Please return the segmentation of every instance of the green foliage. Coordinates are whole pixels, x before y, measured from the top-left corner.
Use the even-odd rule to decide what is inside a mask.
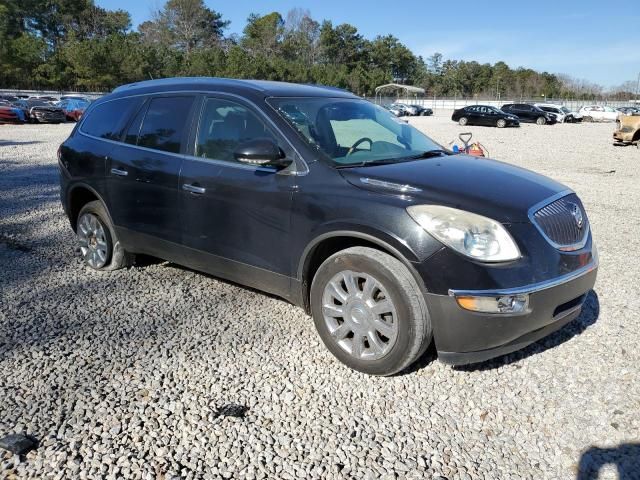
[[[380,35],[371,40],[364,38],[352,24],[333,25],[328,19],[318,23],[307,10],[293,9],[284,18],[278,11],[264,15],[250,14],[242,36],[224,37],[224,31],[229,23],[216,11],[207,7],[203,0],[169,0],[134,32],[129,14],[122,10],[110,11],[95,5],[94,0],[0,0],[0,87],[107,90],[124,83],[171,76],[218,76],[265,79],[330,85],[348,89],[359,95],[372,96],[376,86],[391,82],[411,84],[425,88],[429,95],[473,97],[477,96],[525,98],[564,96],[580,93],[585,95],[599,88],[569,78],[524,68],[512,69],[502,61],[493,65],[447,59],[437,52],[424,61],[392,35]]]

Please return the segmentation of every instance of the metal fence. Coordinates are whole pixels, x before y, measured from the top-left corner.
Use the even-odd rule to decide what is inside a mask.
[[[382,105],[396,102],[408,104],[415,104],[430,108],[434,110],[453,110],[470,105],[475,105],[479,104],[492,106],[500,108],[503,105],[510,103],[551,103],[565,106],[572,110],[577,110],[583,106],[588,105],[606,105],[614,108],[635,105],[640,105],[640,101],[636,100],[624,101],[598,100],[581,100],[573,99],[541,98],[530,99],[522,98],[510,98],[506,97],[502,99],[461,98],[449,97],[444,98],[432,97],[415,97],[411,98],[393,97],[379,97],[376,99],[372,98],[368,99]]]
[[[41,96],[45,95],[59,97],[63,95],[77,95],[87,97],[93,99],[99,98],[108,92],[96,92],[74,91],[41,90],[8,89],[0,89],[0,95],[18,95]]]

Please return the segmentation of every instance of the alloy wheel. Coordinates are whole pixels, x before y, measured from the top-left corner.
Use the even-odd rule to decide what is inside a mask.
[[[104,228],[102,224],[96,215],[89,213],[85,213],[79,218],[77,235],[79,240],[81,253],[86,263],[94,269],[100,269],[106,265],[108,254],[108,245]]]
[[[398,329],[396,307],[381,282],[369,274],[347,270],[338,273],[327,283],[324,289],[322,302],[323,318],[332,339],[346,352],[356,359],[365,360],[376,360],[382,358],[391,350],[397,339]]]

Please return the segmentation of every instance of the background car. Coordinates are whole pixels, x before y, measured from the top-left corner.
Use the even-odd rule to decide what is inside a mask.
[[[419,105],[414,104],[410,106],[417,108],[417,111],[416,115],[421,116],[429,116],[433,114],[433,109],[429,108]]]
[[[563,111],[561,106],[553,104],[547,104],[539,103],[533,105],[554,116],[558,123],[564,123],[566,119],[566,113]]]
[[[461,125],[476,125],[497,126],[499,129],[507,126],[519,126],[519,120],[517,116],[502,111],[493,106],[477,105],[471,105],[454,111],[451,117],[453,121],[457,121]]]
[[[391,105],[403,111],[405,115],[410,116],[414,116],[418,115],[418,109],[414,106],[396,102]]]
[[[583,106],[578,112],[583,116],[584,121],[590,122],[591,121],[615,121],[621,113],[613,108],[608,106],[594,105],[587,106]]]
[[[59,98],[53,96],[45,95],[35,95],[27,98],[27,100],[40,100],[50,102],[56,102],[60,100]]]
[[[77,122],[79,120],[90,103],[87,99],[76,97],[69,97],[64,99],[57,103],[57,106],[61,108],[64,112],[67,120],[73,121]]]
[[[557,123],[557,120],[555,116],[548,113],[533,105],[527,104],[506,104],[501,107],[501,111],[517,116],[521,122],[531,122],[539,125],[552,124]]]
[[[636,115],[623,115],[617,121],[617,127],[613,134],[614,144],[634,144],[640,149],[640,116]]]
[[[640,108],[634,107],[620,107],[616,109],[616,110],[620,112],[624,115],[640,115]]]
[[[59,107],[45,100],[35,99],[28,99],[26,100],[19,100],[16,105],[27,110],[31,121],[42,123],[61,123],[66,121],[66,117],[64,111]]]
[[[397,117],[405,116],[406,115],[406,111],[401,107],[395,104],[390,104],[386,105],[383,105],[383,108],[387,109],[389,111],[394,115]]]
[[[26,116],[23,110],[9,103],[4,101],[0,101],[0,124],[5,123],[25,123],[27,120]]]

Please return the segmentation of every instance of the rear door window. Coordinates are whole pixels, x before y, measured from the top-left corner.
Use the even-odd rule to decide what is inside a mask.
[[[179,153],[189,131],[188,121],[194,101],[194,96],[177,96],[173,97],[159,97],[151,99],[138,136],[137,145],[148,148],[173,153]]]
[[[112,140],[120,140],[124,129],[130,117],[137,109],[143,100],[141,97],[131,97],[108,101],[98,105],[92,109],[81,125],[81,131],[86,134],[101,138]]]

